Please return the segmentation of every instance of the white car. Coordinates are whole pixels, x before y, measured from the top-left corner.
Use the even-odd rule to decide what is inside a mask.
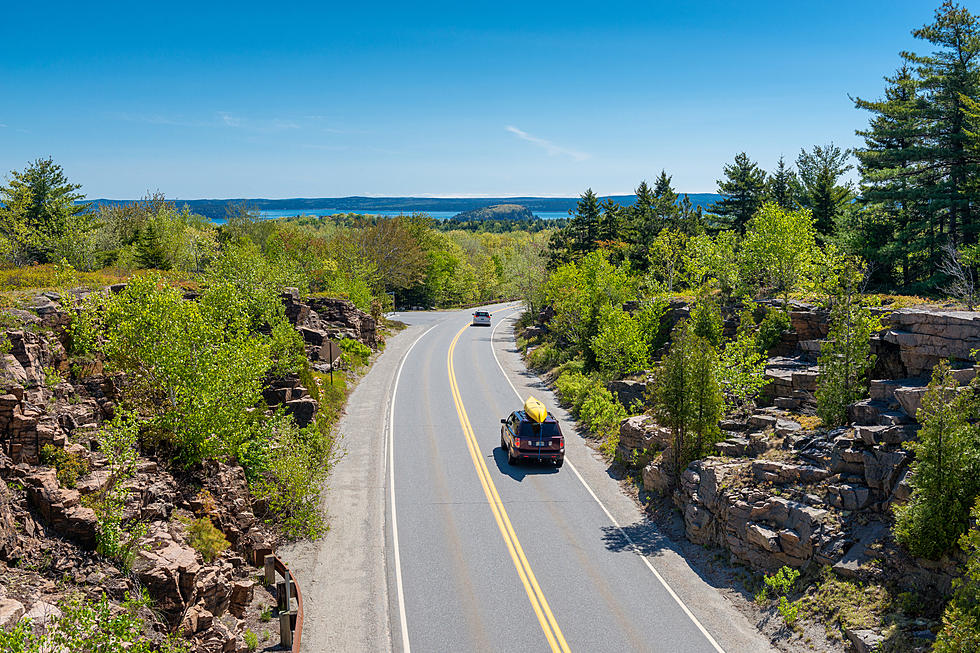
[[[473,313],[473,317],[472,326],[491,326],[491,313],[483,310],[479,310]]]

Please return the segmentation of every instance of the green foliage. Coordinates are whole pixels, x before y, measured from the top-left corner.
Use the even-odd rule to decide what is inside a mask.
[[[60,375],[55,368],[48,366],[43,368],[45,386],[50,390],[54,388],[65,380]]]
[[[734,162],[724,167],[725,179],[717,181],[718,191],[723,197],[721,201],[711,206],[711,211],[718,216],[725,227],[744,233],[747,224],[763,204],[765,185],[765,172],[749,159],[744,151],[735,156]]]
[[[627,268],[613,266],[606,255],[593,251],[579,261],[563,265],[554,271],[546,285],[546,297],[556,311],[550,325],[558,340],[559,344],[568,347],[575,353],[583,353],[590,362],[595,358],[590,346],[599,329],[599,318],[605,306],[619,307],[636,296],[636,283]]]
[[[578,371],[567,371],[560,374],[555,383],[556,389],[561,400],[569,406],[571,412],[577,415],[581,407],[589,394],[598,385],[596,381]]]
[[[818,386],[816,391],[817,413],[825,425],[836,426],[846,422],[848,405],[866,396],[868,371],[873,367],[876,358],[871,352],[871,336],[882,328],[880,316],[875,315],[864,305],[856,287],[863,275],[855,268],[847,279],[843,274],[844,284],[834,298],[830,318],[830,328],[818,358],[819,366]]]
[[[711,344],[712,348],[720,346],[723,335],[723,322],[720,310],[715,302],[707,299],[701,299],[696,303],[691,311],[690,320],[691,328],[695,335]]]
[[[933,650],[942,653],[953,653],[970,650],[980,650],[980,524],[980,499],[974,503],[971,512],[972,527],[959,538],[959,545],[966,555],[966,562],[963,575],[954,581],[954,593],[944,612],[941,629],[939,633]]]
[[[719,381],[724,391],[729,408],[745,410],[768,382],[765,377],[767,359],[759,350],[757,336],[754,332],[754,304],[749,303],[743,310],[740,317],[740,323],[734,339],[726,344],[719,357]]]
[[[718,423],[725,403],[718,376],[718,356],[713,346],[694,333],[688,321],[682,319],[675,328],[671,346],[657,373],[654,389],[655,412],[658,422],[671,430],[673,439],[674,470],[678,477],[688,462],[704,455],[715,442],[720,434]]]
[[[619,423],[627,417],[626,410],[616,400],[608,389],[601,385],[595,385],[587,394],[582,402],[578,412],[579,416],[588,426],[591,432],[595,434],[606,435],[618,430]]]
[[[756,336],[757,350],[762,354],[767,354],[770,349],[780,342],[784,333],[791,329],[792,326],[790,317],[787,311],[782,309],[770,309],[766,313],[759,326]]]
[[[62,486],[70,489],[76,487],[78,478],[88,473],[89,469],[88,461],[77,454],[47,443],[41,448],[40,459],[43,464],[55,467],[57,479]]]
[[[246,645],[248,651],[251,652],[256,650],[258,645],[258,639],[257,634],[250,630],[251,629],[246,629],[243,635],[243,638]]]
[[[104,339],[102,347],[109,369],[128,373],[130,381],[125,390],[127,400],[148,417],[147,427],[158,436],[173,441],[182,462],[190,464],[211,458],[234,458],[245,443],[264,438],[263,416],[252,409],[260,404],[263,380],[269,371],[293,367],[302,345],[289,336],[281,312],[272,312],[267,297],[261,293],[262,285],[250,290],[230,281],[214,282],[197,302],[185,300],[180,291],[164,284],[158,276],[147,274],[134,277],[124,291],[107,299],[102,316]],[[273,350],[278,341],[252,329],[274,319],[273,336],[284,334],[278,353]]]
[[[617,306],[605,305],[600,309],[598,332],[591,340],[590,345],[601,372],[609,377],[616,378],[646,369],[649,363],[650,354],[647,336],[641,320],[637,319]]]
[[[210,518],[206,516],[196,518],[178,517],[187,530],[187,540],[191,547],[200,554],[205,562],[211,562],[231,546],[221,531],[213,525]]]
[[[772,203],[766,203],[749,222],[742,253],[746,277],[753,278],[763,287],[782,294],[785,306],[791,293],[808,287],[812,270],[820,255],[812,215],[809,210],[803,209],[792,211],[783,209]]]
[[[917,439],[907,445],[916,457],[911,465],[910,482],[912,492],[908,502],[895,508],[895,537],[914,555],[936,560],[952,546],[968,527],[971,507],[980,491],[980,440],[975,422],[980,412],[972,387],[960,389],[948,365],[942,362],[934,368],[928,390],[922,399],[917,418],[921,425]]]
[[[138,442],[139,424],[134,414],[117,408],[112,420],[101,431],[99,437],[99,448],[105,459],[105,469],[108,473],[108,481],[101,490],[88,497],[89,505],[96,514],[96,533],[97,551],[103,555],[118,560],[126,569],[131,565],[139,542],[146,532],[146,524],[142,522],[123,524],[123,514],[129,490],[126,482],[134,477],[138,455]]]
[[[43,633],[35,633],[29,620],[21,620],[10,630],[0,629],[0,650],[16,653],[40,653],[48,651],[69,651],[81,653],[109,653],[117,651],[132,653],[189,653],[189,644],[174,637],[169,637],[160,644],[156,644],[144,634],[145,627],[136,611],[147,603],[142,597],[131,598],[128,594],[121,610],[108,601],[105,595],[97,599],[87,599],[80,595],[74,595],[61,600],[58,605],[62,615],[51,619]]]
[[[563,352],[551,342],[546,342],[532,349],[528,353],[527,360],[530,367],[539,370],[549,370],[563,363],[567,356],[567,354]]]
[[[0,235],[10,261],[17,265],[54,262],[66,259],[76,267],[90,270],[93,265],[90,243],[94,223],[89,205],[77,202],[85,197],[77,192],[81,186],[69,182],[61,167],[48,158],[35,160],[21,172],[12,170],[8,184],[0,187]]]
[[[346,338],[339,341],[339,346],[342,352],[342,359],[346,366],[352,369],[356,370],[368,364],[372,351],[369,347],[354,339]]]
[[[332,438],[315,424],[301,430],[290,420],[279,418],[273,428],[273,439],[268,470],[252,487],[254,495],[268,506],[268,519],[280,525],[287,536],[293,538],[305,537],[315,539],[321,536],[326,528],[321,510],[321,489],[332,465]]]

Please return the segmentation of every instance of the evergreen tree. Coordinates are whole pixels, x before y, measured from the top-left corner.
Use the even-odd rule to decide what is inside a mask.
[[[842,150],[832,143],[825,146],[814,146],[811,152],[801,151],[796,163],[801,187],[800,202],[802,206],[811,210],[818,233],[826,237],[833,231],[836,220],[853,197],[853,191],[851,182],[840,183],[843,175],[853,167],[846,162],[851,150]]]
[[[622,236],[621,232],[624,219],[624,208],[611,199],[608,199],[600,205],[601,211],[597,234],[597,240],[605,243],[609,243],[620,240]]]
[[[906,546],[916,556],[937,559],[950,548],[969,526],[970,509],[980,491],[980,440],[975,422],[979,412],[974,388],[959,388],[948,364],[942,360],[934,369],[928,391],[923,397],[916,417],[922,425],[916,439],[906,445],[914,452],[915,459],[911,466],[910,484],[912,492],[908,502],[895,509],[896,520],[894,529],[897,540]]]
[[[766,182],[766,201],[772,202],[782,208],[790,210],[796,208],[800,190],[799,180],[795,171],[786,166],[784,157],[780,156],[775,172],[769,176]]]
[[[928,203],[918,196],[916,189],[924,174],[917,164],[917,148],[922,139],[922,113],[925,100],[921,95],[911,69],[906,62],[892,77],[886,77],[885,99],[873,101],[856,98],[855,105],[872,113],[868,129],[856,131],[864,139],[865,147],[855,150],[862,182],[861,203],[870,209],[855,215],[846,235],[848,249],[873,264],[876,282],[887,285],[896,273],[905,289],[912,289],[914,283],[929,275],[937,266],[938,249]]]
[[[718,191],[724,198],[710,207],[711,211],[722,219],[719,227],[736,229],[740,233],[744,233],[746,224],[763,204],[766,173],[750,160],[744,151],[735,156],[734,162],[724,167],[725,179],[717,181]]]
[[[927,100],[922,106],[923,136],[918,157],[924,170],[937,174],[936,184],[922,186],[919,190],[931,204],[942,211],[945,232],[953,244],[976,242],[979,225],[975,216],[975,205],[978,200],[976,183],[980,161],[970,150],[970,107],[964,99],[980,98],[980,20],[966,9],[948,0],[936,12],[934,22],[913,31],[913,35],[937,47],[931,55],[902,54],[914,67],[919,79],[919,86]]]
[[[629,258],[635,269],[645,270],[651,245],[665,225],[658,210],[659,205],[658,198],[646,181],[642,181],[635,190],[636,200],[628,209],[625,221],[624,239],[629,243]]]
[[[601,213],[598,198],[590,187],[581,195],[568,227],[569,233],[569,246],[574,256],[581,256],[593,250],[600,234]]]
[[[50,158],[33,161],[23,172],[11,171],[11,178],[8,184],[0,187],[0,236],[11,242],[15,263],[45,263],[59,260],[76,251],[75,242],[95,227],[89,204],[79,203],[85,196],[77,192],[82,186],[69,182],[62,168]],[[80,267],[77,260],[70,262]]]

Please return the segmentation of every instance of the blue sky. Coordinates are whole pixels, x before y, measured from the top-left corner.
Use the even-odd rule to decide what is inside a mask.
[[[18,3],[5,8],[0,37],[0,171],[22,169],[32,158],[52,156],[90,197],[133,198],[155,189],[177,198],[379,195],[576,195],[589,186],[601,194],[629,193],[641,179],[652,179],[665,167],[681,192],[713,192],[723,164],[743,149],[766,169],[816,143],[859,144],[853,132],[868,120],[847,96],[878,97],[902,49],[927,50],[909,31],[929,21],[938,2],[862,0],[815,2],[605,2],[599,3],[410,2],[230,3]]]

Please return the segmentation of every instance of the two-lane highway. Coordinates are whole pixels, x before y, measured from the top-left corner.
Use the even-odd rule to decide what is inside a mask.
[[[497,359],[513,355],[510,328],[517,306],[495,306],[492,328],[469,326],[470,311],[435,314],[398,314],[405,323],[429,323],[400,363],[389,407],[387,454],[388,572],[393,646],[403,651],[722,651],[717,639],[646,558],[633,552],[632,543],[598,496],[618,489],[610,478],[596,493],[577,468],[596,464],[570,424],[563,424],[567,443],[566,466],[559,471],[552,466],[511,466],[500,446],[500,418],[521,407],[528,388],[515,387],[535,380],[517,376]],[[564,414],[544,387],[534,391],[561,418]],[[742,618],[730,605],[731,619]]]

